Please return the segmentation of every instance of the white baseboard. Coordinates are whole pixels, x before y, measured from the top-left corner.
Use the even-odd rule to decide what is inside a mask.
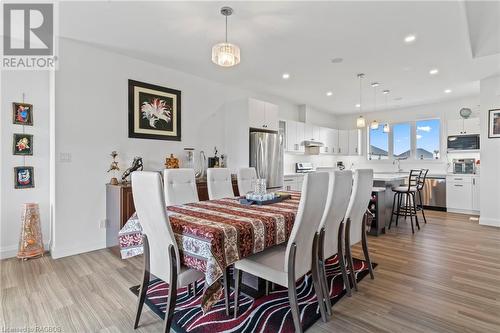
[[[51,249],[51,255],[53,259],[57,259],[65,257],[79,254],[83,253],[97,250],[102,249],[106,247],[105,242],[97,242],[99,243],[87,244],[86,244],[82,246],[81,245],[70,247],[63,248],[55,246]]]
[[[496,219],[490,218],[480,217],[479,224],[484,225],[491,226],[500,227],[500,219]]]
[[[18,246],[17,244],[15,245],[7,246],[0,248],[0,260],[2,259],[6,259],[16,257],[18,250]],[[48,251],[49,249],[49,243],[45,243],[44,246],[45,251]]]
[[[457,209],[451,208],[447,208],[447,212],[454,213],[464,214],[471,215],[480,215],[480,212],[478,211],[469,210]]]

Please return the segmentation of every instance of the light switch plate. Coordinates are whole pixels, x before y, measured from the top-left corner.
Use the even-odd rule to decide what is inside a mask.
[[[70,163],[72,161],[72,157],[71,153],[67,152],[61,152],[59,156],[59,161],[65,163]]]

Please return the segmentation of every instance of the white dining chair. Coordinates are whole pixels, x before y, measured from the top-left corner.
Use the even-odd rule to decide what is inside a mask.
[[[169,287],[164,325],[164,332],[169,332],[175,308],[177,293],[177,288],[188,285],[204,277],[203,273],[181,265],[178,246],[167,215],[163,191],[163,186],[160,173],[156,172],[137,171],[132,173],[132,189],[135,208],[143,230],[144,264],[143,277],[138,297],[137,311],[133,329],[137,329],[145,299],[151,274],[168,283]]]
[[[302,332],[296,286],[296,281],[311,271],[314,286],[322,319],[326,320],[322,291],[319,279],[318,264],[318,235],[317,230],[322,217],[328,192],[329,173],[313,173],[305,175],[302,188],[302,192],[296,217],[287,245],[275,246],[252,256],[236,261],[234,265],[235,291],[234,316],[237,317],[241,276],[241,270],[287,288],[291,309],[292,316],[296,332]]]
[[[207,179],[208,195],[210,200],[214,200],[231,197],[234,197],[234,194],[232,186],[231,175],[230,170],[226,168],[208,168],[207,171]]]
[[[336,171],[330,172],[328,194],[324,212],[318,229],[319,235],[319,241],[318,254],[320,274],[323,290],[323,294],[328,315],[331,315],[331,303],[329,295],[330,288],[328,285],[325,264],[326,260],[334,255],[337,255],[342,274],[343,281],[346,289],[347,295],[351,296],[350,284],[348,277],[343,250],[344,232],[344,218],[348,207],[350,194],[352,190],[352,173],[349,169],[344,171]]]
[[[253,166],[248,168],[239,168],[237,172],[237,179],[238,189],[240,196],[243,196],[250,192],[254,191],[254,185],[257,178],[257,175],[256,170]]]
[[[345,232],[345,245],[346,257],[350,272],[350,277],[355,290],[358,290],[354,268],[352,255],[351,246],[361,242],[364,254],[369,270],[370,275],[372,279],[374,278],[373,269],[369,255],[366,232],[366,212],[370,201],[373,185],[373,169],[359,169],[355,171],[354,178],[353,188],[345,218],[346,223]]]
[[[178,205],[195,202],[199,201],[196,185],[194,169],[188,168],[181,168],[177,169],[164,169],[163,173],[164,185],[164,191],[166,203],[167,206],[172,205]]]

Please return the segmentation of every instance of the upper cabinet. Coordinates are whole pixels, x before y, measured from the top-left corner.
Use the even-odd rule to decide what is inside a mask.
[[[338,147],[337,154],[342,155],[349,155],[349,130],[338,130]]]
[[[448,135],[450,136],[457,135],[476,134],[480,134],[480,125],[479,118],[471,118],[467,119],[452,119],[447,121]]]
[[[324,143],[324,147],[320,147],[320,154],[331,154],[329,155],[336,154],[336,153],[338,145],[338,130],[329,128],[325,128],[321,127],[320,130],[320,141]]]
[[[296,153],[304,152],[304,146],[301,144],[304,140],[304,123],[293,121],[286,121],[286,130],[287,144],[286,151],[291,152],[298,152]]]
[[[361,155],[361,149],[360,145],[361,141],[361,131],[358,129],[351,129],[353,130],[349,130],[349,155]]]
[[[263,129],[267,130],[278,131],[279,127],[279,121],[278,117],[279,109],[277,105],[256,99],[251,98],[248,100],[249,118],[249,126],[252,128]]]

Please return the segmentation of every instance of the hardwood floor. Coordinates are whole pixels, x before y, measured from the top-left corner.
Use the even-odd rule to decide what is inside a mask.
[[[345,297],[333,307],[333,318],[325,324],[320,321],[307,332],[500,332],[500,229],[478,225],[464,215],[427,211],[428,223],[412,236],[409,224],[401,221],[398,228],[393,227],[386,235],[368,238],[372,259],[379,264],[375,271],[375,280],[365,278],[359,285],[359,290],[350,298]],[[54,260],[48,257],[23,262],[13,259],[0,261],[1,289],[0,328],[49,327],[60,327],[62,332],[132,332],[136,298],[127,288],[139,283],[142,263],[140,257],[122,261],[106,249],[80,255]],[[156,332],[161,330],[162,323],[146,306],[137,332]],[[363,256],[360,245],[352,251],[358,257]]]

